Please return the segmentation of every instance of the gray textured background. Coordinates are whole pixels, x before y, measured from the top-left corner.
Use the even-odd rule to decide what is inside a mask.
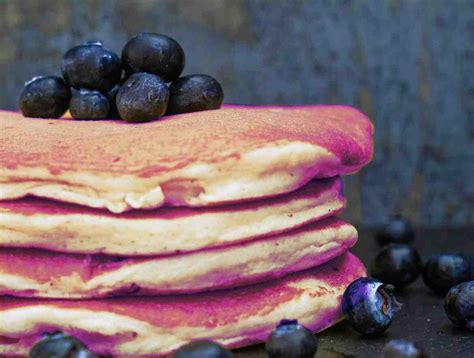
[[[349,201],[346,216],[358,224],[372,225],[382,222],[391,212],[400,211],[422,226],[466,226],[474,223],[474,0],[447,0],[271,1],[205,0],[121,1],[74,1],[0,0],[0,108],[14,108],[23,83],[33,75],[58,73],[61,56],[68,48],[88,39],[102,39],[107,46],[119,53],[126,40],[138,31],[155,31],[171,35],[183,45],[187,56],[186,73],[206,72],[215,76],[224,86],[226,102],[260,104],[344,103],[359,107],[371,117],[376,127],[376,153],[373,163],[360,173],[346,180],[346,193]]]

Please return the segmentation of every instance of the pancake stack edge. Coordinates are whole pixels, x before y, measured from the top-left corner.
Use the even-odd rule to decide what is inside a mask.
[[[44,332],[62,330],[78,337],[96,354],[133,355],[164,355],[194,339],[212,339],[231,348],[263,341],[280,319],[297,319],[316,333],[341,319],[340,297],[349,283],[365,274],[365,267],[347,251],[358,240],[355,227],[335,216],[346,206],[340,175],[355,172],[368,162],[372,155],[372,125],[364,115],[350,107],[338,106],[276,107],[253,108],[228,106],[220,110],[187,114],[169,120],[129,126],[113,122],[78,122],[66,120],[33,120],[0,111],[0,162],[0,292],[1,298],[0,355],[25,354]],[[93,157],[90,147],[73,151],[72,144],[92,127],[97,124],[97,131],[84,143],[96,149],[97,157]],[[27,136],[32,127],[45,136]],[[123,153],[124,141],[129,145],[133,154]],[[52,150],[64,150],[63,156],[52,154]],[[115,135],[115,139],[105,138],[106,133]]]

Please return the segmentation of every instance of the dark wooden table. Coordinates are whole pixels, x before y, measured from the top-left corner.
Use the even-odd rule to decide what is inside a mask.
[[[420,278],[411,286],[403,292],[397,293],[397,298],[403,303],[403,307],[386,333],[382,337],[368,339],[362,337],[344,322],[318,334],[319,342],[319,348],[316,358],[342,358],[355,357],[359,358],[381,357],[382,348],[388,340],[396,338],[403,338],[415,341],[421,346],[434,358],[442,357],[457,358],[474,358],[474,333],[459,329],[453,326],[444,314],[442,297],[438,297],[430,293]],[[474,255],[474,228],[462,230],[422,230],[418,232],[415,245],[423,258],[434,253],[450,252]],[[360,236],[358,244],[354,247],[353,252],[359,256],[367,266],[379,249],[370,231],[360,230]],[[250,358],[265,357],[263,345],[259,345],[238,350],[234,353],[236,358]]]

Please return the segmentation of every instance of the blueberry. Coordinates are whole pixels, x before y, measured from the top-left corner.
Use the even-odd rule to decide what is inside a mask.
[[[82,89],[78,91],[74,91],[72,98],[70,102],[70,112],[72,117],[78,119],[100,119],[107,118],[109,113],[109,101],[107,97],[98,91],[95,91]]]
[[[222,346],[218,344],[211,341],[201,340],[203,341],[195,341],[185,345],[178,349],[170,358],[232,358],[232,353],[228,350]]]
[[[414,229],[410,221],[404,218],[400,215],[397,215],[390,218],[389,222],[384,225],[376,234],[376,238],[381,244],[394,243],[409,243],[413,242],[415,235]]]
[[[384,346],[383,353],[383,358],[428,358],[428,356],[423,349],[418,346],[413,342],[407,340],[401,339],[395,339],[390,341]]]
[[[416,250],[410,246],[405,244],[389,244],[380,251],[373,261],[370,272],[372,276],[386,283],[393,285],[397,288],[403,288],[416,280],[420,273],[422,266],[420,257]]]
[[[220,84],[212,77],[208,75],[197,74],[181,77],[170,85],[170,101],[167,114],[172,114],[192,112],[207,110],[217,109],[221,107],[223,100],[223,90]]]
[[[455,325],[466,328],[474,332],[474,281],[468,281],[455,286],[450,289],[445,299],[444,306],[445,311],[448,317]]]
[[[119,82],[122,72],[120,58],[114,53],[99,43],[87,42],[89,43],[74,47],[67,51],[63,57],[62,64],[62,73],[67,83],[71,86],[77,88],[83,88],[107,92]]]
[[[449,254],[444,254],[440,255],[436,255],[429,258],[426,262],[423,269],[423,280],[426,285],[427,286],[436,293],[441,294],[445,294],[453,286],[459,283],[472,279],[470,263],[468,260],[459,255]]]
[[[376,279],[370,278],[359,278],[350,284],[346,289],[343,295],[342,302],[342,310],[346,319],[352,327],[362,334],[378,334],[383,332],[389,327],[396,312],[400,310],[401,305],[393,295],[394,286],[386,285]]]
[[[93,358],[96,356],[91,353],[81,341],[71,336],[61,332],[56,332],[51,334],[46,334],[44,338],[35,344],[31,349],[28,356],[30,358]]]
[[[139,33],[127,42],[122,51],[122,63],[123,67],[127,73],[144,72],[150,73],[158,76],[166,82],[169,82],[177,79],[183,70],[185,62],[185,56],[182,48],[179,43],[169,36],[153,33]]]
[[[317,350],[318,343],[315,335],[308,329],[302,326],[295,320],[282,320],[276,328],[271,334],[265,346],[266,353],[269,358],[313,358]]]
[[[129,122],[146,122],[161,117],[165,112],[167,107],[169,96],[169,90],[165,83],[158,77],[154,75],[146,73],[135,73],[126,80],[119,90],[116,97],[116,105],[121,118]]]
[[[25,88],[21,94],[19,101],[19,106],[22,113],[25,117],[50,118],[59,118],[67,111],[71,95],[71,91],[62,78],[55,76],[42,76],[38,77],[35,77],[25,84]]]

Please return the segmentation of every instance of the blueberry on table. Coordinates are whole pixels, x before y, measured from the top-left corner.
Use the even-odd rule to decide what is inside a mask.
[[[383,348],[383,358],[428,358],[428,356],[423,349],[418,346],[413,342],[407,340],[401,339],[390,340]]]
[[[211,341],[201,340],[203,341],[195,341],[185,345],[178,349],[170,358],[232,358],[233,356],[231,352],[222,346],[218,344]]]
[[[79,340],[71,336],[61,332],[57,332],[45,335],[45,337],[34,345],[31,349],[28,356],[30,358],[95,358],[96,356],[90,352],[84,344]]]
[[[88,43],[74,47],[67,51],[63,57],[62,62],[62,69],[63,77],[69,85],[75,88],[82,88],[96,90],[103,92],[107,92],[119,82],[122,72],[120,57],[105,47],[99,42],[88,42]]]
[[[146,73],[135,73],[128,78],[119,89],[116,98],[116,104],[120,117],[126,121],[131,122],[146,122],[163,116],[167,108],[169,96],[169,91],[167,85],[157,76]]]
[[[318,344],[316,336],[307,328],[302,326],[295,320],[282,320],[271,334],[265,345],[265,349],[268,357],[271,358],[313,358],[317,350]]]
[[[82,89],[74,92],[70,102],[70,112],[72,117],[76,119],[101,119],[108,118],[109,111],[110,107],[108,98],[100,92],[96,91]]]
[[[374,278],[364,277],[366,278],[360,278],[352,282],[346,289],[343,295],[342,302],[342,310],[346,319],[352,327],[362,334],[371,335],[382,333],[389,327],[396,312],[401,309],[401,305],[396,299],[393,294],[394,287],[390,285],[386,285]]]
[[[410,221],[400,215],[392,216],[389,221],[381,228],[377,231],[375,236],[378,241],[382,244],[393,243],[409,243],[413,242],[415,236],[415,232],[413,227]]]
[[[70,89],[61,77],[53,76],[40,76],[34,78],[25,84],[25,88],[21,94],[19,101],[19,107],[22,113],[25,117],[48,118],[59,118],[67,111],[71,95]]]
[[[170,85],[170,99],[167,113],[172,114],[192,112],[207,110],[217,109],[221,107],[224,97],[222,88],[218,81],[208,75],[197,74],[181,77]]]
[[[389,244],[382,249],[375,258],[370,269],[371,276],[380,280],[385,283],[391,284],[397,288],[403,288],[416,280],[421,272],[422,265],[420,257],[416,250],[410,246],[405,244]]]
[[[145,72],[153,74],[160,77],[166,82],[176,80],[184,69],[185,59],[184,51],[177,41],[170,37],[165,35],[153,33],[147,33],[143,32],[138,34],[128,41],[124,47],[122,53],[122,66],[127,73]]]
[[[444,306],[445,311],[449,319],[456,325],[474,331],[474,281],[469,281],[467,282],[461,283],[451,288],[448,293],[445,299]]]
[[[468,260],[459,255],[451,254],[442,254],[430,257],[426,262],[423,269],[423,280],[426,285],[427,286],[436,293],[441,294],[445,294],[450,288],[459,283],[467,281],[472,279],[471,266]]]

